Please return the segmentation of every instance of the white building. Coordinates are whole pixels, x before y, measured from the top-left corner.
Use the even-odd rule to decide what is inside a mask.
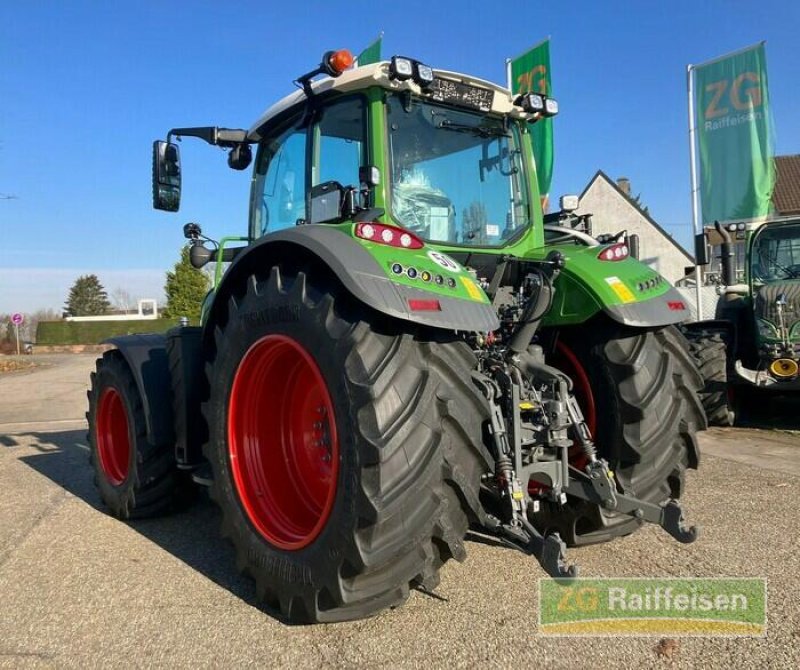
[[[639,260],[657,271],[673,284],[686,276],[687,268],[691,270],[694,265],[694,258],[681,246],[654,220],[638,206],[630,194],[630,182],[625,178],[620,178],[616,184],[603,171],[598,171],[580,196],[579,215],[591,214],[591,230],[585,231],[594,237],[606,233],[614,234],[624,230],[630,235],[634,234],[639,236]]]

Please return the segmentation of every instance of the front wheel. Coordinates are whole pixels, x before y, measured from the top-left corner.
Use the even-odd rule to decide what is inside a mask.
[[[464,558],[463,536],[477,508],[480,476],[490,465],[479,441],[486,404],[469,379],[475,359],[464,343],[378,315],[353,301],[332,279],[313,270],[273,269],[269,277],[250,276],[240,294],[231,300],[222,326],[216,328],[215,351],[209,363],[210,399],[203,409],[211,432],[206,454],[214,473],[211,495],[223,511],[223,532],[235,545],[238,567],[256,580],[257,596],[292,621],[335,621],[365,617],[405,601],[411,585],[435,586],[439,567],[451,557]]]
[[[644,500],[658,503],[681,496],[687,467],[696,468],[699,460],[696,432],[705,428],[705,417],[697,394],[701,381],[682,335],[672,326],[651,329],[629,328],[606,321],[598,321],[586,327],[562,329],[557,335],[552,361],[573,379],[576,396],[593,434],[598,455],[608,461],[622,490]],[[607,512],[582,501],[570,501],[569,507],[556,511],[545,509],[537,522],[546,529],[558,529],[569,544],[578,545],[605,541],[634,531],[641,523],[627,516]]]
[[[729,367],[726,342],[722,333],[708,330],[698,331],[687,330],[685,334],[690,344],[690,350],[702,377],[703,385],[700,396],[709,424],[717,426],[733,426],[736,418],[733,390],[729,383],[728,375]]]

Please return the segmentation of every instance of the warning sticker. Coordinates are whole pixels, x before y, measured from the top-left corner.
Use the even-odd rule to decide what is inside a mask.
[[[474,281],[467,277],[461,275],[460,279],[467,291],[471,298],[475,300],[483,301],[483,293],[475,283]]]
[[[612,276],[610,277],[606,277],[605,280],[620,299],[625,303],[635,302],[636,298],[630,289],[616,276]]]

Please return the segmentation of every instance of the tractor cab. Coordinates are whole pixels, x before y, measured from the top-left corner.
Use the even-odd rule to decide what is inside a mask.
[[[758,341],[757,345],[762,368],[776,381],[790,381],[797,378],[800,349],[800,219],[786,222],[774,222],[763,225],[752,235],[749,258],[749,277],[752,290],[754,316]]]
[[[255,238],[286,227],[311,223],[342,223],[369,209],[379,223],[401,227],[427,243],[456,247],[504,247],[520,240],[540,213],[527,124],[558,113],[556,101],[536,94],[512,99],[508,92],[496,85],[460,74],[439,71],[410,58],[394,57],[390,61],[342,71],[324,70],[332,77],[312,82],[317,70],[297,79],[302,89],[269,108],[247,133],[247,140],[259,144],[252,194],[250,235]],[[542,246],[541,229],[538,225],[536,246]]]

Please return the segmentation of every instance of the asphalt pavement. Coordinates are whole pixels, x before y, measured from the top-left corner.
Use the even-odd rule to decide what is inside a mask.
[[[164,518],[123,523],[106,515],[92,482],[85,437],[85,392],[94,355],[40,356],[43,368],[0,376],[0,667],[127,667],[447,667],[502,666],[526,668],[800,667],[800,642],[798,520],[800,436],[791,430],[775,431],[758,428],[713,430],[701,436],[705,454],[701,470],[690,474],[684,502],[691,522],[702,525],[702,537],[692,545],[681,545],[651,526],[610,544],[570,550],[570,558],[580,564],[583,576],[721,577],[768,577],[768,632],[764,638],[677,638],[665,647],[657,638],[548,638],[537,633],[537,580],[545,575],[534,559],[474,535],[467,543],[467,561],[446,564],[434,596],[414,591],[405,605],[364,621],[332,625],[288,626],[255,605],[253,583],[237,574],[232,548],[218,537],[219,512],[205,497],[187,511]],[[752,456],[765,443],[772,454],[768,460]]]

